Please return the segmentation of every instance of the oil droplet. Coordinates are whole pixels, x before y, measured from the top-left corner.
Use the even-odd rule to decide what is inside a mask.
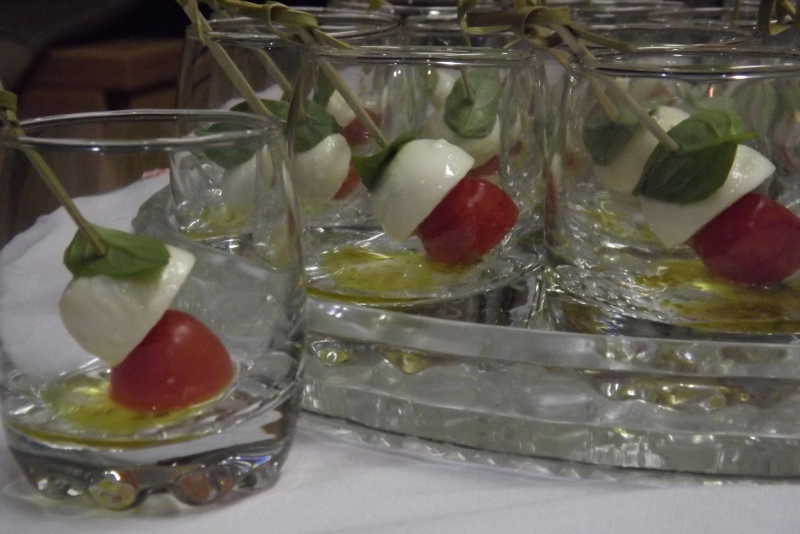
[[[406,351],[383,351],[383,356],[399,370],[406,374],[415,374],[433,365],[435,363],[427,358],[415,353]]]

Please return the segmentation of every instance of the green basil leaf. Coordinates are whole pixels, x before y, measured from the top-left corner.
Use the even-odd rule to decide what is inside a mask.
[[[220,148],[211,147],[204,150],[203,153],[209,160],[226,169],[230,169],[240,165],[252,158],[255,153],[253,148],[245,146],[218,147]],[[197,135],[208,135],[244,130],[246,128],[242,125],[237,123],[226,123],[215,123],[203,130],[197,131]]]
[[[733,163],[738,145],[741,141],[756,137],[756,132],[743,133],[741,119],[733,113],[716,110],[709,110],[696,113],[667,132],[679,145],[679,150],[674,152],[659,144],[651,154],[646,163],[641,177],[632,194],[672,203],[687,204],[705,199],[724,184]]]
[[[499,104],[501,89],[499,70],[485,68],[472,70],[461,76],[455,83],[445,102],[444,109],[444,120],[448,127],[461,137],[470,138],[481,138],[490,134],[495,125]],[[470,95],[465,84],[469,83],[473,99],[470,102]]]
[[[314,90],[313,101],[326,109],[329,100],[335,89],[327,76],[323,75],[317,78]]]
[[[594,163],[600,165],[607,165],[613,162],[628,142],[639,124],[637,120],[627,109],[621,112],[617,121],[611,119],[602,107],[598,106],[596,110],[590,114],[584,123],[582,133],[582,140],[589,152]]]
[[[107,253],[103,256],[98,255],[83,233],[78,231],[64,253],[63,261],[68,270],[76,277],[103,275],[114,277],[126,277],[151,273],[167,265],[170,255],[166,246],[160,241],[156,239],[92,225],[102,242],[107,248]]]
[[[288,120],[289,102],[284,100],[261,99],[262,103],[271,114],[280,120],[284,125]],[[247,101],[244,101],[232,106],[231,111],[251,113],[253,112]]]
[[[352,155],[352,162],[359,174],[362,182],[368,190],[372,191],[378,184],[385,168],[397,154],[401,148],[411,141],[417,138],[418,134],[413,132],[402,135],[395,139],[385,148],[378,153],[366,156]]]
[[[255,150],[250,147],[238,146],[240,147],[210,148],[204,151],[205,156],[213,162],[226,169],[234,168],[248,161],[255,154]],[[288,119],[289,102],[280,100],[260,99],[270,113],[281,121],[284,125],[284,130]],[[203,130],[195,132],[199,135],[207,135],[232,131],[245,130],[246,126],[235,123],[216,123]],[[252,109],[247,102],[243,101],[230,108],[231,111],[252,113]]]
[[[598,106],[589,116],[584,123],[582,133],[582,140],[589,152],[594,163],[600,165],[607,165],[613,162],[631,138],[638,125],[638,121],[628,108],[622,108],[618,120],[613,121],[602,107]],[[651,114],[659,107],[667,103],[668,98],[664,96],[652,99],[643,104],[643,108]]]
[[[312,101],[306,101],[304,105],[305,116],[299,121],[295,131],[294,142],[294,147],[297,152],[302,152],[311,149],[325,138],[333,134],[341,132],[341,128],[330,113],[322,106]]]

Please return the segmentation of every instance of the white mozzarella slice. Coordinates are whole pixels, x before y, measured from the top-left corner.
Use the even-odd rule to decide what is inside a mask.
[[[746,194],[753,190],[773,174],[775,167],[772,162],[755,150],[745,145],[739,145],[732,167],[724,184],[707,198],[700,201],[684,205],[643,198],[641,204],[643,217],[653,233],[661,240],[666,248],[671,248],[684,242],[720,213]]]
[[[356,118],[356,115],[338,91],[334,91],[327,102],[326,110],[335,120],[340,127],[344,128]]]
[[[500,153],[500,148],[501,144],[500,137],[500,120],[496,119],[493,129],[487,136],[480,138],[467,138],[459,136],[448,127],[444,120],[444,110],[439,110],[430,120],[427,124],[425,133],[426,137],[434,139],[443,139],[454,145],[462,149],[475,159],[474,166],[481,166],[494,156]]]
[[[101,359],[113,367],[123,360],[144,338],[166,311],[194,265],[195,259],[191,253],[167,245],[170,255],[169,263],[156,274],[127,278],[119,278],[100,275],[74,278],[65,289],[59,302],[59,310],[63,324],[75,340],[89,353]]]
[[[605,188],[630,195],[640,179],[647,160],[658,144],[658,140],[646,129],[640,125],[638,125],[627,143],[610,165],[594,165],[595,172]],[[664,129],[668,131],[684,120],[688,118],[689,114],[675,107],[661,106],[652,115],[653,119]]]
[[[453,188],[472,168],[474,160],[468,153],[444,140],[418,139],[405,144],[384,170],[378,185],[371,193],[373,212],[376,219],[390,236],[400,242],[405,241]]]
[[[278,100],[282,99],[284,93],[281,87],[275,84],[262,91],[258,92],[257,94],[260,99],[267,100]],[[231,99],[227,101],[220,106],[220,109],[228,110],[236,105],[242,104],[245,100],[239,97],[240,98]]]
[[[456,79],[447,72],[442,70],[437,70],[437,80],[436,85],[430,95],[430,101],[434,108],[439,109],[444,107],[445,101],[451,92]]]
[[[328,136],[311,149],[294,155],[293,168],[293,179],[298,198],[305,209],[311,212],[320,211],[326,203],[332,199],[342,186],[348,174],[351,158],[351,152],[346,139],[339,133]]]
[[[274,172],[271,157],[268,149],[264,147],[260,154],[260,159],[254,156],[246,162],[234,168],[226,170],[222,175],[221,192],[222,199],[229,211],[239,218],[249,218],[252,214],[256,191],[257,174],[269,184],[272,180]]]

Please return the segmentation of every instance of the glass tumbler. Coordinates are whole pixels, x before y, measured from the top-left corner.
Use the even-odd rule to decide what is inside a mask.
[[[50,211],[50,194],[22,151],[36,151],[59,178],[85,218],[97,228],[107,251],[104,256],[76,237],[76,226],[61,208],[43,216],[0,251],[0,386],[2,418],[9,448],[29,482],[45,496],[60,498],[88,496],[102,507],[119,510],[135,507],[152,494],[167,493],[187,504],[214,503],[233,491],[263,489],[276,478],[289,450],[298,412],[298,386],[304,330],[304,279],[294,203],[282,134],[273,122],[253,115],[228,112],[137,110],[48,117],[24,122],[25,137],[0,137],[4,155],[0,178],[13,184],[20,214]],[[231,181],[248,224],[200,241],[184,234],[176,227],[169,185],[197,172],[219,176],[223,193]]]
[[[510,310],[526,301],[527,280],[542,262],[543,138],[535,134],[535,122],[543,106],[539,59],[527,52],[514,50],[423,47],[366,47],[356,50],[311,50],[292,104],[294,114],[288,118],[295,187],[305,223],[304,250],[310,295],[409,311],[423,309],[437,316],[483,322],[511,321]],[[465,302],[485,301],[474,308]]]
[[[713,49],[602,55],[594,71],[575,65],[569,73],[547,196],[548,299],[554,319],[563,329],[613,334],[759,340],[763,341],[795,339],[800,331],[800,235],[798,134],[800,59],[741,49]]]
[[[288,41],[273,33],[264,21],[245,17],[231,18],[210,21],[212,31],[204,33],[204,38],[216,41],[227,52],[253,89],[264,99],[289,99],[300,66],[303,45]],[[228,109],[243,102],[243,98],[211,55],[194,27],[190,27],[186,30],[184,51],[178,89],[178,107],[190,109]],[[339,40],[354,46],[377,45],[394,45],[400,43],[401,21],[399,17],[385,12],[358,12],[334,8],[302,8],[315,16],[322,31]]]
[[[529,49],[528,43],[509,29],[501,27],[492,29],[482,28],[465,36],[455,14],[423,15],[409,16],[404,23],[405,40],[407,44],[411,45],[471,47],[502,48],[510,48]]]

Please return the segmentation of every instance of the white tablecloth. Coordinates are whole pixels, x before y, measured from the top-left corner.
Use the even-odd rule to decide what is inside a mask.
[[[634,472],[577,470],[582,476],[558,476],[555,472],[574,473],[574,469],[552,469],[553,463],[539,469],[496,467],[473,461],[457,461],[458,454],[434,455],[421,446],[392,448],[364,442],[357,433],[333,430],[304,415],[292,451],[277,483],[266,491],[214,507],[191,509],[168,499],[151,500],[138,510],[114,513],[98,509],[84,500],[73,502],[51,501],[37,495],[24,479],[0,437],[0,534],[55,533],[59,534],[124,533],[149,534],[292,533],[491,533],[495,532],[568,533],[775,533],[800,531],[800,483],[779,480],[766,483],[735,479],[722,481],[696,477],[662,476]],[[64,218],[49,216],[11,243],[0,255],[0,268],[30,248],[63,233],[67,238],[74,231]],[[119,226],[143,200],[164,184],[158,179],[135,185],[133,199],[130,192],[102,216],[92,218],[96,223]],[[91,215],[92,201],[84,205]]]

